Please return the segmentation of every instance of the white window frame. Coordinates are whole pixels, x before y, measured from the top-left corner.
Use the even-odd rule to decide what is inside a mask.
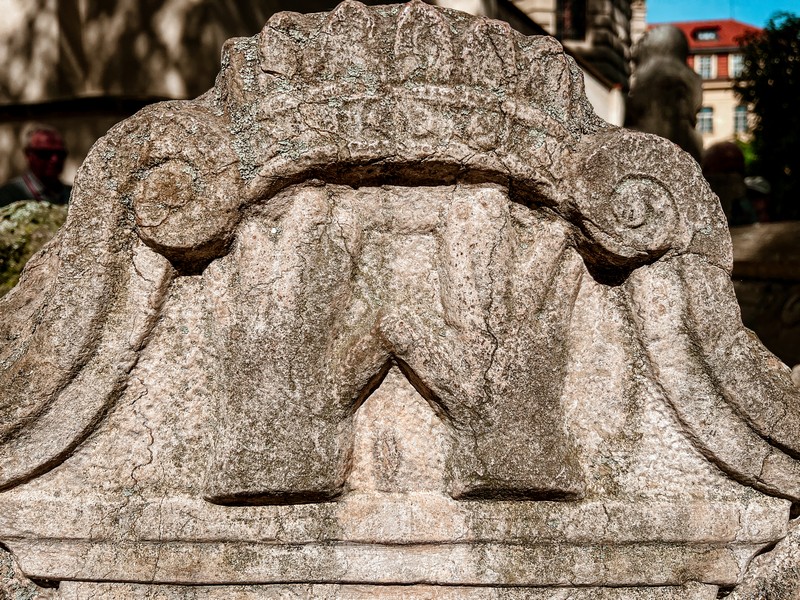
[[[733,79],[737,78],[741,73],[744,67],[744,56],[741,54],[730,54],[728,62],[728,69],[729,77]],[[736,66],[734,69],[734,64]]]
[[[702,134],[713,134],[714,130],[714,111],[713,107],[707,106],[703,106],[698,112],[696,130]]]
[[[717,56],[714,54],[697,54],[694,60],[695,71],[705,80],[715,79],[717,75]],[[707,71],[708,76],[705,75]]]
[[[749,120],[747,107],[743,105],[739,105],[734,108],[734,117],[733,121],[735,134],[745,134],[749,132]]]

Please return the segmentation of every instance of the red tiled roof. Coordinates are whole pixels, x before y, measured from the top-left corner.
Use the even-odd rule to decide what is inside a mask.
[[[733,48],[739,47],[738,38],[749,32],[760,32],[760,28],[730,19],[696,21],[650,24],[649,28],[667,24],[676,26],[683,31],[689,42],[690,52],[718,49]],[[707,31],[712,30],[717,32],[717,40],[698,40],[696,36],[698,31]]]

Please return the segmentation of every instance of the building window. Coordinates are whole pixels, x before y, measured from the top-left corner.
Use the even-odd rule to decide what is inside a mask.
[[[748,133],[748,114],[746,106],[736,106],[734,112],[734,133],[739,134]]]
[[[586,37],[586,17],[587,13],[586,0],[557,0],[556,5],[556,37],[561,40],[584,40]]]
[[[718,31],[715,27],[714,29],[704,29],[698,30],[694,32],[694,38],[698,41],[717,41],[719,36],[718,35]]]
[[[729,74],[731,78],[738,78],[741,74],[743,70],[744,64],[744,59],[743,55],[739,54],[730,54],[729,57]]]
[[[713,133],[713,107],[702,107],[698,113],[697,124],[697,129],[700,133],[709,134]]]
[[[715,75],[716,57],[715,55],[697,55],[695,58],[695,71],[699,74],[702,79],[713,79]]]

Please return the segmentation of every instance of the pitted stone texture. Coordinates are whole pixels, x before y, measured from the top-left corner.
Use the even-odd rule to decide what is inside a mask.
[[[712,600],[717,598],[717,586],[711,585],[690,584],[678,587],[659,587],[630,589],[586,588],[566,588],[562,589],[522,588],[491,589],[448,586],[401,586],[305,585],[218,587],[198,587],[150,586],[123,584],[90,584],[66,582],[62,585],[61,600],[91,600],[101,597],[106,600],[291,600],[304,599],[327,600],[370,600],[374,599],[397,600],[648,600],[655,597],[661,600]]]
[[[591,114],[576,67],[550,38],[523,38],[504,25],[422,4],[369,8],[349,0],[329,15],[278,14],[256,38],[229,41],[216,87],[200,99],[150,106],[99,141],[77,178],[68,222],[0,306],[0,535],[29,579],[62,581],[60,593],[181,598],[193,594],[269,597],[447,593],[454,597],[705,598],[741,582],[754,555],[787,535],[791,502],[800,499],[800,395],[787,370],[741,327],[730,283],[731,243],[720,208],[691,158],[662,139],[609,127]]]

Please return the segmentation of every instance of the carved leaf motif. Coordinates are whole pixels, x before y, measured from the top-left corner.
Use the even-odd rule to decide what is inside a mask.
[[[406,5],[399,16],[394,46],[396,64],[396,73],[400,81],[409,80],[417,80],[429,83],[447,83],[450,79],[454,61],[452,35],[445,20],[437,10],[422,2],[413,2]]]
[[[498,94],[512,94],[517,72],[517,53],[509,25],[500,21],[476,20],[466,34],[462,55],[461,74],[465,81],[497,90]]]

